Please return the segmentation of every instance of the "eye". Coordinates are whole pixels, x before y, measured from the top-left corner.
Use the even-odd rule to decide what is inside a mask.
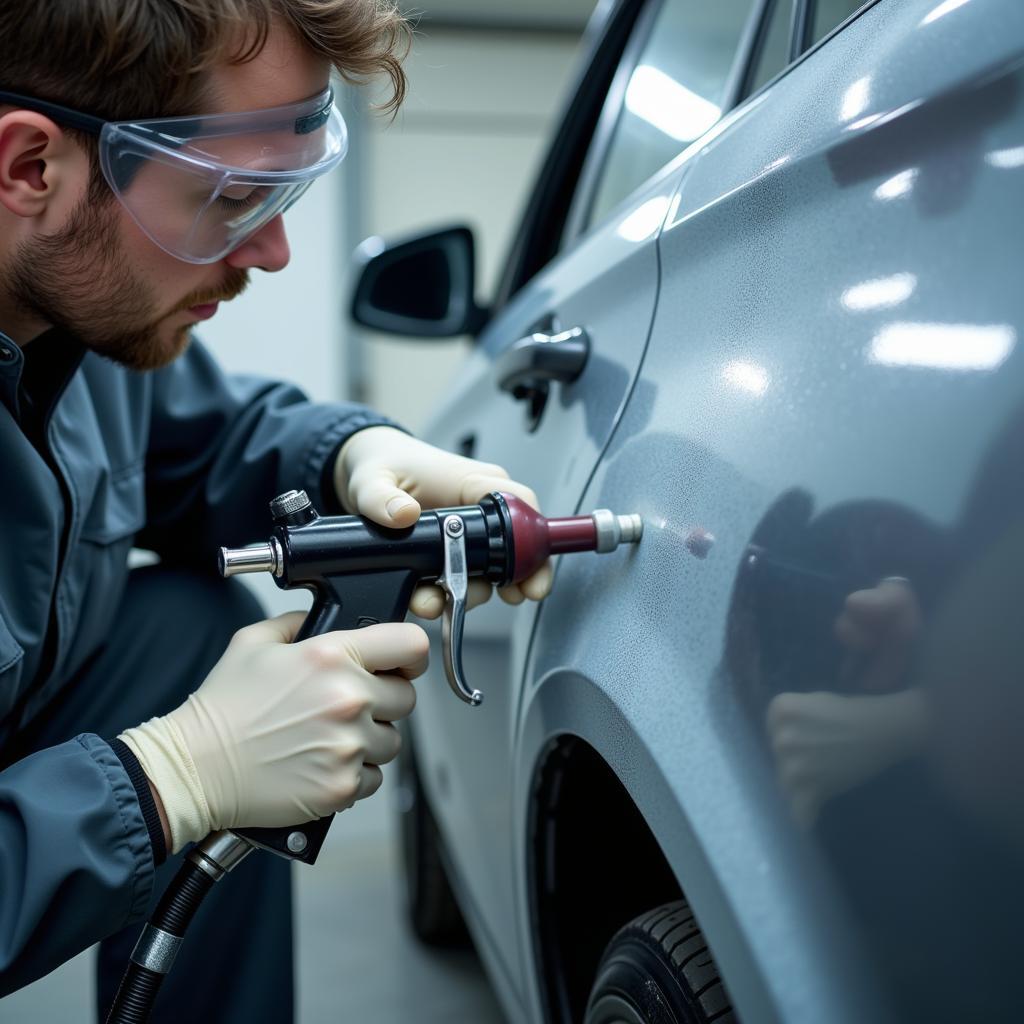
[[[239,185],[228,189],[217,197],[217,202],[223,209],[233,212],[240,212],[258,205],[266,198],[268,191],[267,187]]]
[[[233,199],[229,196],[217,196],[217,202],[223,209],[241,213],[243,210],[247,210],[254,206],[256,202],[251,195],[243,199]]]

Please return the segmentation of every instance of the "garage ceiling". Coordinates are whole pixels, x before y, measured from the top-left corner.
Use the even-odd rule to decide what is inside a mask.
[[[595,0],[558,0],[557,4],[548,0],[460,0],[428,0],[424,4],[401,4],[409,13],[419,14],[424,22],[441,22],[447,25],[464,25],[468,27],[483,27],[533,29],[559,29],[580,32],[595,6]]]

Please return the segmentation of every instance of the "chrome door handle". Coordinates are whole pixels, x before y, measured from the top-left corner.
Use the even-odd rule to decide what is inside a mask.
[[[590,349],[589,337],[583,328],[575,327],[554,335],[536,333],[520,339],[501,355],[497,362],[496,371],[500,388],[519,399],[528,397],[548,382],[557,381],[568,385],[580,376],[586,366]]]

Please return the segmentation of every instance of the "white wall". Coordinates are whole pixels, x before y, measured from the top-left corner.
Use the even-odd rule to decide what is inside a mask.
[[[346,257],[342,247],[345,166],[315,184],[285,218],[292,254],[290,265],[280,272],[271,274],[253,270],[250,287],[240,298],[221,306],[216,316],[196,331],[228,369],[295,381],[315,400],[340,398],[347,390],[342,303]]]
[[[394,125],[377,120],[367,134],[366,234],[398,236],[444,224],[465,223],[473,228],[478,248],[478,300],[487,304],[544,150],[575,63],[578,40],[567,33],[421,30],[406,66],[410,80],[410,96]],[[361,360],[366,398],[373,405],[415,431],[425,423],[466,354],[467,341],[402,340],[367,333]]]

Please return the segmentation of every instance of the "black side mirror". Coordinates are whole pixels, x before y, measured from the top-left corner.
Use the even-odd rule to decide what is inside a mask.
[[[476,335],[487,319],[487,313],[475,302],[475,251],[472,230],[463,226],[455,226],[389,244],[378,238],[367,239],[355,252],[357,282],[352,299],[351,316],[359,324],[382,332],[425,337],[449,337],[465,334]]]

